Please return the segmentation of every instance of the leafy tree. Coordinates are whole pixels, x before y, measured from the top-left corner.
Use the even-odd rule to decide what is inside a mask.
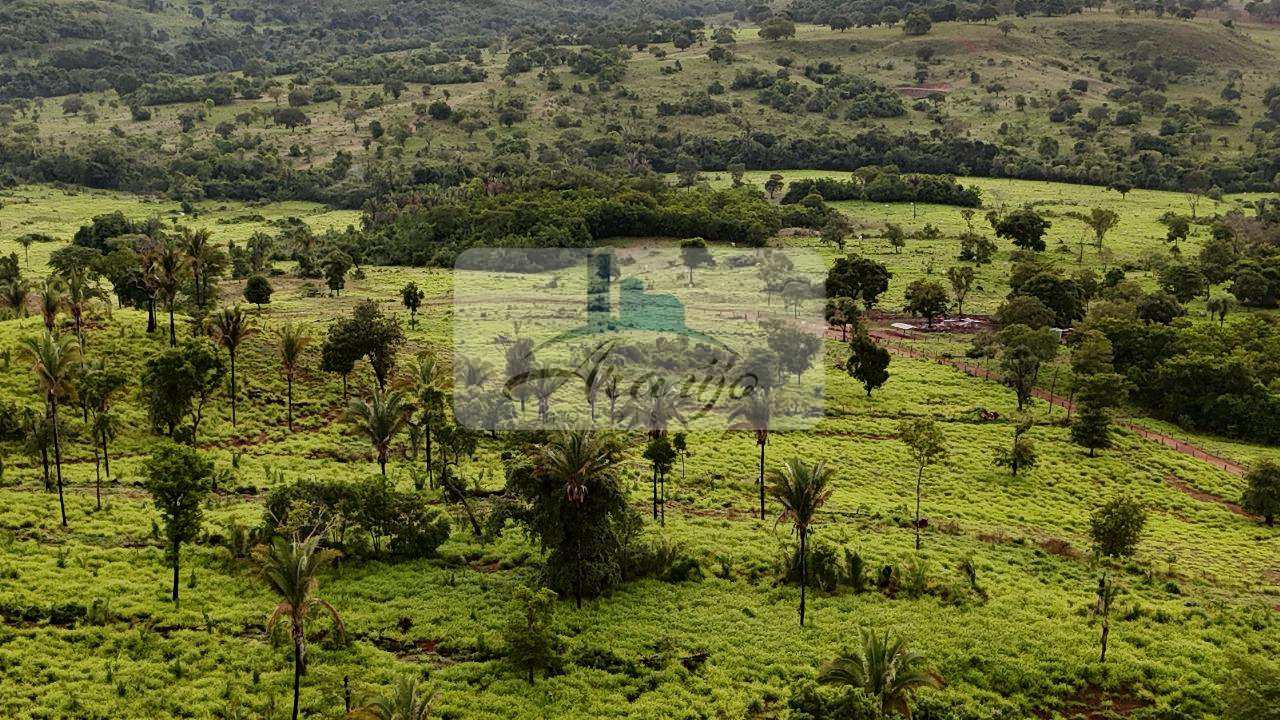
[[[921,537],[922,521],[920,517],[923,473],[926,467],[944,459],[947,454],[944,434],[931,419],[925,418],[902,420],[898,429],[899,439],[906,445],[913,460],[917,466],[915,517],[914,527],[915,535],[915,548],[918,553],[921,547]]]
[[[1142,297],[1137,304],[1137,316],[1147,324],[1169,325],[1173,320],[1186,314],[1185,310],[1175,297],[1165,292],[1153,292]]]
[[[61,469],[61,443],[58,414],[59,402],[70,400],[74,393],[74,368],[82,356],[73,338],[59,336],[47,330],[40,336],[23,338],[19,341],[19,352],[29,360],[37,381],[37,385],[45,400],[52,437],[61,522],[66,527],[67,521]]]
[[[396,389],[385,394],[381,389],[375,389],[369,401],[352,401],[348,407],[345,419],[370,440],[374,447],[381,474],[385,476],[390,447],[396,436],[404,427],[412,408],[407,402],[406,394]]]
[[[529,683],[533,684],[536,672],[552,670],[559,665],[562,644],[553,627],[556,594],[546,588],[535,590],[521,586],[514,590],[512,604],[512,616],[504,629],[504,637],[507,647],[507,655],[513,664],[525,672]]]
[[[799,541],[798,552],[799,556],[801,588],[799,610],[799,622],[802,627],[805,621],[806,601],[808,540],[818,513],[830,497],[834,489],[831,484],[833,472],[822,460],[808,466],[800,457],[788,459],[781,469],[771,470],[769,474],[769,494],[781,505],[783,510],[777,521],[790,521]]]
[[[506,485],[509,502],[496,508],[489,521],[496,528],[508,517],[519,523],[533,540],[546,549],[545,575],[552,589],[572,593],[579,608],[584,597],[600,595],[621,581],[621,537],[637,521],[618,480],[622,446],[613,435],[579,428],[529,440],[511,452],[512,462],[508,464]]]
[[[911,36],[921,36],[926,34],[931,30],[932,22],[928,14],[922,11],[916,10],[907,14],[903,22],[904,33]]]
[[[762,520],[765,516],[765,499],[766,493],[765,468],[765,451],[768,440],[773,410],[772,398],[768,392],[758,387],[746,393],[730,412],[729,419],[733,426],[752,430],[759,450],[758,476],[757,483],[759,492],[760,516]]]
[[[1071,435],[1074,442],[1089,449],[1090,457],[1095,457],[1096,450],[1111,447],[1110,430],[1111,419],[1110,410],[1127,392],[1127,383],[1123,376],[1112,372],[1095,374],[1084,378],[1077,396],[1078,411],[1071,426]]]
[[[768,194],[770,199],[773,199],[784,186],[784,178],[781,174],[773,173],[769,177],[764,184],[764,188]]]
[[[1111,210],[1100,208],[1092,208],[1089,215],[1084,218],[1084,222],[1094,233],[1096,247],[1101,251],[1106,235],[1119,224],[1120,220],[1119,214]]]
[[[1015,390],[1019,411],[1023,410],[1027,402],[1031,398],[1042,364],[1050,361],[1056,356],[1059,346],[1058,338],[1047,328],[1034,329],[1024,325],[1016,324],[1003,328],[998,335],[1000,350],[1000,364],[1007,384]]]
[[[794,38],[796,31],[796,25],[791,21],[780,17],[776,17],[766,21],[760,25],[758,33],[760,38],[771,42],[787,38]]]
[[[824,311],[824,317],[830,327],[838,327],[841,331],[842,341],[847,341],[851,329],[856,333],[859,329],[859,313],[857,304],[854,299],[846,297],[828,298]]]
[[[333,620],[339,641],[345,640],[345,627],[337,611],[329,602],[317,596],[319,571],[335,557],[332,551],[318,549],[318,537],[289,541],[277,536],[270,545],[263,559],[263,576],[268,586],[281,600],[268,617],[266,627],[269,635],[281,619],[289,621],[293,647],[293,693],[292,720],[298,720],[301,679],[307,669],[306,640],[306,622],[320,610],[326,611]]]
[[[245,300],[257,306],[260,313],[261,311],[261,306],[269,303],[274,290],[267,278],[262,275],[253,275],[247,280],[243,293]]]
[[[1165,240],[1176,249],[1179,247],[1179,243],[1186,240],[1190,233],[1190,219],[1183,215],[1167,212],[1160,218],[1160,222],[1167,227],[1167,231]]]
[[[643,454],[644,459],[649,460],[652,466],[653,516],[655,520],[660,519],[665,524],[666,478],[674,465],[676,455],[666,435],[659,435],[650,439]]]
[[[243,342],[257,333],[250,320],[238,305],[232,308],[225,307],[210,319],[211,334],[220,345],[228,350],[230,361],[230,388],[232,425],[236,425],[237,394],[236,385],[236,360],[239,348]]]
[[[293,432],[293,386],[305,349],[311,343],[312,338],[305,325],[290,323],[285,323],[276,330],[277,347],[286,381],[287,393],[287,421],[289,430]]]
[[[405,308],[409,310],[410,314],[410,319],[409,324],[410,328],[416,327],[416,316],[422,302],[425,297],[425,293],[413,282],[409,282],[402,288],[401,292],[402,302]]]
[[[1249,512],[1263,517],[1268,527],[1274,526],[1276,516],[1280,514],[1280,465],[1273,461],[1264,460],[1251,469],[1245,478],[1247,486],[1242,501],[1242,506]]]
[[[825,292],[827,297],[846,297],[862,301],[865,308],[869,309],[874,306],[879,296],[887,290],[892,275],[883,264],[858,256],[850,255],[837,258],[829,271],[825,283]]]
[[[1090,534],[1095,554],[1104,561],[1126,558],[1134,553],[1147,519],[1145,509],[1135,500],[1126,496],[1117,496],[1096,509],[1090,517]],[[1097,603],[1095,612],[1101,619],[1100,662],[1105,663],[1110,632],[1110,611],[1118,591],[1105,565],[1100,575],[1096,591]]]
[[[693,283],[693,272],[696,267],[710,267],[716,265],[705,242],[702,238],[691,238],[681,242],[680,247],[681,262],[688,269],[688,281],[691,287]]]
[[[844,251],[849,228],[848,222],[842,214],[833,214],[823,226],[821,230],[821,238],[824,243],[834,245],[840,252]]]
[[[345,276],[353,265],[351,258],[344,252],[335,249],[326,256],[322,264],[327,286],[333,295],[337,296],[345,286]]]
[[[172,567],[172,599],[176,606],[179,601],[180,551],[181,543],[193,541],[199,532],[203,521],[202,502],[213,488],[213,463],[192,448],[169,443],[155,450],[144,467],[144,485],[161,515]]]
[[[946,288],[936,281],[920,278],[909,284],[905,294],[906,304],[903,310],[915,316],[925,317],[927,326],[932,328],[935,319],[940,316],[944,316],[950,304],[949,296]]]
[[[993,227],[997,236],[1009,240],[1017,247],[1038,252],[1045,250],[1044,235],[1052,224],[1031,208],[1021,208],[1001,216],[994,222]]]
[[[882,717],[897,716],[910,719],[910,698],[918,688],[939,686],[940,679],[924,667],[924,658],[910,650],[903,639],[895,637],[888,631],[878,635],[872,630],[864,628],[861,632],[862,645],[856,653],[846,650],[822,667],[817,680],[822,684],[849,686],[861,690],[877,702]]]
[[[1038,459],[1034,445],[1030,439],[1025,437],[1026,432],[1031,428],[1030,420],[1016,422],[1012,442],[1009,447],[997,451],[995,463],[998,467],[1008,467],[1015,478],[1021,470],[1033,468],[1038,464]]]
[[[891,358],[889,351],[881,347],[865,332],[855,334],[850,343],[851,355],[845,366],[848,374],[862,383],[868,398],[873,390],[882,386],[889,378],[888,368]]]
[[[971,289],[975,278],[975,273],[972,267],[965,266],[949,267],[946,276],[951,287],[952,295],[955,299],[957,315],[963,315],[963,303]]]
[[[191,424],[188,432],[180,437],[195,442],[206,403],[219,386],[226,370],[221,357],[211,342],[195,338],[185,341],[181,346],[161,351],[146,361],[141,378],[141,396],[148,409],[150,419],[155,429],[164,428],[170,438],[178,439],[177,427],[189,416]]]
[[[1158,270],[1158,281],[1162,290],[1171,295],[1180,303],[1186,303],[1206,292],[1208,285],[1206,278],[1195,266],[1181,262],[1172,262]]]

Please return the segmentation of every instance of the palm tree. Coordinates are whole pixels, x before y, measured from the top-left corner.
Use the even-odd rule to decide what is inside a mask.
[[[251,321],[238,304],[232,308],[224,308],[210,319],[210,325],[213,335],[219,344],[228,349],[230,357],[230,386],[232,417],[233,427],[237,423],[236,359],[239,346],[247,339],[257,333],[256,329],[252,327]]]
[[[818,511],[829,498],[833,490],[830,484],[832,472],[822,460],[809,466],[799,457],[789,459],[782,469],[771,470],[769,476],[770,485],[769,492],[784,508],[777,521],[790,520],[799,539],[799,556],[801,576],[801,590],[799,610],[800,626],[804,625],[806,601],[808,536]]]
[[[429,354],[422,354],[410,369],[410,376],[415,395],[422,412],[422,431],[428,480],[433,488],[435,483],[432,464],[432,428],[436,417],[442,417],[446,398],[446,375],[435,357]]]
[[[879,701],[882,714],[887,717],[892,713],[904,718],[911,718],[909,702],[911,695],[920,687],[940,685],[939,677],[924,668],[924,658],[909,650],[905,642],[886,631],[881,635],[865,628],[862,632],[862,648],[856,653],[846,651],[825,665],[819,673],[818,680],[822,684],[851,686],[863,690],[868,696]]]
[[[293,720],[299,717],[300,680],[306,669],[306,621],[317,611],[322,609],[328,612],[334,621],[339,640],[345,639],[345,628],[339,614],[329,602],[317,596],[319,570],[331,560],[333,555],[330,551],[317,549],[318,538],[313,537],[301,542],[296,540],[289,542],[277,536],[264,557],[263,576],[271,590],[281,599],[268,618],[266,629],[271,634],[281,617],[288,620],[294,647]]]
[[[289,430],[293,431],[293,383],[301,361],[304,350],[310,344],[312,337],[304,325],[298,325],[291,323],[286,323],[277,329],[278,349],[287,384],[287,417]]]
[[[204,306],[204,292],[205,286],[208,281],[206,270],[208,266],[211,234],[208,229],[193,230],[187,227],[179,228],[177,242],[178,246],[186,256],[187,262],[192,276],[195,304],[197,308]]]
[[[580,509],[586,500],[588,489],[598,485],[616,471],[618,448],[617,442],[611,434],[581,429],[556,434],[538,448],[538,455],[535,460],[539,475],[550,479],[559,485],[563,485],[566,498],[571,509]],[[574,589],[576,606],[581,607],[583,594],[582,559],[575,574]],[[590,542],[590,538],[578,537],[579,543]],[[579,551],[577,555],[581,557],[583,553]]]
[[[56,324],[57,313],[61,310],[65,300],[62,282],[58,278],[51,276],[43,281],[39,293],[41,313],[46,330],[53,331]]]
[[[768,439],[772,408],[769,396],[763,392],[751,392],[743,396],[740,402],[730,413],[729,420],[736,421],[734,426],[752,430],[759,449],[758,485],[761,520],[765,518],[765,497],[766,493],[765,476],[765,450]]]
[[[654,378],[642,391],[636,394],[623,412],[631,427],[643,427],[651,439],[665,434],[672,420],[677,420],[683,423],[685,419],[679,408],[681,399],[675,385],[661,378]]]
[[[390,446],[395,437],[406,424],[411,407],[406,401],[406,395],[402,391],[394,390],[385,393],[375,388],[370,401],[354,401],[349,404],[347,411],[347,420],[370,439],[374,447],[381,472],[385,476]]]
[[[371,720],[426,720],[430,715],[434,696],[428,696],[416,678],[409,676],[399,678],[395,690],[390,695],[374,698],[364,707],[352,713],[351,717]]]
[[[58,400],[69,397],[73,392],[72,381],[74,365],[81,356],[74,340],[68,337],[61,337],[47,330],[39,337],[21,339],[19,346],[20,352],[31,360],[40,390],[44,393],[51,422],[57,484],[62,526],[67,525],[61,466],[60,440],[58,425]]]
[[[91,434],[95,447],[95,471],[96,483],[95,488],[97,509],[102,510],[101,495],[101,475],[99,471],[99,465],[105,466],[106,477],[110,478],[110,472],[108,450],[108,442],[117,436],[120,426],[120,421],[117,415],[109,409],[94,412],[90,427]]]
[[[4,305],[12,309],[16,318],[26,317],[28,313],[27,304],[31,289],[27,283],[19,278],[14,278],[0,287],[0,298]]]
[[[165,304],[169,319],[169,331],[171,347],[176,347],[176,333],[174,315],[177,293],[181,287],[188,269],[185,255],[174,242],[166,240],[156,248],[154,255],[153,280],[157,295]]]
[[[100,296],[100,291],[90,281],[86,272],[82,269],[75,269],[66,276],[66,288],[67,292],[65,304],[75,324],[75,330],[82,355],[85,348],[83,328],[83,320],[90,301]]]

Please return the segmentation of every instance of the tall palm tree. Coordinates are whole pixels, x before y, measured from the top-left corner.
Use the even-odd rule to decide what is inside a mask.
[[[562,485],[570,508],[581,508],[586,500],[589,489],[598,488],[616,472],[619,448],[614,435],[580,428],[555,434],[545,443],[539,446],[535,460],[539,475],[550,479],[558,485]],[[576,606],[581,607],[583,595],[583,551],[576,552],[579,557],[574,588]],[[576,537],[578,544],[591,543],[592,537]]]
[[[0,287],[0,298],[5,306],[13,310],[15,319],[25,317],[28,313],[27,304],[30,294],[30,287],[27,282],[18,278],[14,278]]]
[[[176,332],[174,316],[177,294],[188,272],[188,263],[185,255],[175,242],[167,239],[155,249],[153,275],[157,295],[164,303],[168,314],[170,342],[171,347],[176,347]]]
[[[352,401],[347,408],[347,420],[370,439],[374,447],[381,472],[385,476],[390,446],[396,436],[405,425],[412,407],[407,403],[405,392],[394,390],[385,393],[375,389],[369,401]]]
[[[193,230],[187,227],[183,227],[178,230],[177,245],[185,255],[192,277],[194,293],[194,299],[196,307],[203,307],[205,301],[204,294],[205,286],[208,282],[207,273],[211,244],[211,232],[206,229]]]
[[[230,390],[233,427],[237,423],[236,360],[239,347],[246,340],[256,334],[256,330],[252,325],[251,318],[244,313],[238,304],[232,308],[225,307],[210,319],[210,327],[213,335],[217,342],[228,350],[230,357]]]
[[[317,596],[319,570],[330,562],[333,555],[330,551],[317,549],[318,538],[289,542],[277,536],[264,556],[263,576],[271,590],[281,599],[269,616],[266,627],[269,634],[282,618],[288,619],[294,648],[293,720],[299,717],[300,680],[306,669],[306,622],[317,610],[327,611],[334,621],[339,639],[345,639],[345,628],[338,612],[329,602]]]
[[[731,411],[729,418],[735,427],[753,430],[759,450],[758,483],[760,510],[759,517],[763,520],[765,516],[766,485],[765,480],[765,452],[771,422],[772,408],[769,395],[763,392],[750,392],[743,396],[738,405]]]
[[[442,418],[447,396],[447,378],[442,366],[433,355],[423,353],[410,368],[410,377],[415,396],[422,413],[421,425],[424,444],[425,462],[429,482],[433,488],[435,483],[432,461],[432,428],[438,417]]]
[[[147,334],[156,332],[156,301],[160,294],[160,276],[158,268],[158,258],[160,248],[163,244],[163,239],[160,234],[139,236],[136,246],[139,265],[139,271],[143,287],[147,294]]]
[[[64,287],[60,279],[50,276],[45,279],[41,285],[39,295],[41,312],[46,330],[53,331],[55,327],[57,315],[64,305],[65,300]]]
[[[305,325],[286,323],[277,329],[277,345],[287,385],[287,418],[289,430],[293,431],[293,383],[301,362],[302,356],[306,348],[311,342],[312,338]]]
[[[82,355],[85,349],[85,344],[83,328],[83,319],[89,305],[90,301],[101,296],[99,289],[93,285],[84,269],[76,269],[67,274],[65,284],[67,292],[65,300],[66,307],[74,322],[76,334]]]
[[[353,718],[372,720],[426,720],[430,715],[435,697],[428,695],[415,677],[406,676],[399,679],[394,690],[391,694],[374,698],[364,707],[352,713]]]
[[[99,465],[104,466],[107,477],[110,478],[110,471],[108,451],[108,442],[117,436],[120,426],[119,417],[109,409],[95,411],[90,424],[90,429],[95,448],[95,473],[96,483],[95,488],[97,509],[102,510],[101,495],[101,475],[99,471]]]
[[[783,511],[777,521],[790,520],[799,539],[799,554],[801,577],[801,589],[799,611],[800,626],[804,626],[806,602],[808,536],[817,513],[829,498],[833,490],[830,484],[832,473],[823,460],[809,466],[800,457],[790,458],[781,469],[771,470],[769,476],[769,494],[782,505]]]
[[[925,668],[923,657],[909,650],[905,642],[886,631],[880,636],[868,629],[862,629],[862,646],[858,652],[844,652],[821,668],[818,679],[822,684],[851,686],[863,690],[868,696],[879,701],[882,715],[887,717],[892,713],[904,718],[911,718],[909,702],[911,695],[920,687],[940,685],[940,679]]]
[[[66,526],[67,522],[61,470],[61,454],[58,421],[58,404],[60,399],[65,399],[73,395],[72,379],[74,375],[74,366],[81,355],[73,338],[59,336],[47,330],[41,336],[24,338],[19,343],[20,352],[30,360],[40,389],[44,394],[51,423],[57,485],[62,526]]]

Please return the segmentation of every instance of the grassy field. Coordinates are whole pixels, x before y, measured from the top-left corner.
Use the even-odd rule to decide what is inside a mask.
[[[826,396],[823,417],[811,431],[773,434],[767,448],[770,465],[796,454],[836,468],[836,492],[816,526],[815,542],[862,553],[872,566],[924,562],[934,593],[915,598],[842,590],[811,595],[812,626],[796,628],[797,587],[774,583],[779,556],[792,540],[785,526],[751,517],[757,450],[750,432],[694,431],[687,466],[674,478],[667,524],[646,531],[683,547],[705,570],[699,582],[636,582],[579,610],[558,603],[555,624],[567,643],[565,671],[530,685],[503,657],[502,630],[513,588],[537,582],[538,551],[513,528],[488,545],[473,541],[459,517],[439,559],[392,563],[345,561],[322,579],[321,594],[339,609],[354,640],[346,646],[318,634],[302,694],[306,717],[341,718],[345,677],[356,695],[387,688],[399,674],[423,674],[438,694],[436,713],[451,718],[782,717],[791,690],[867,627],[894,629],[947,680],[919,701],[958,718],[1067,718],[1084,702],[1150,713],[1141,718],[1216,717],[1230,654],[1280,654],[1280,534],[1182,489],[1235,499],[1243,481],[1122,431],[1116,448],[1089,459],[1040,403],[1033,433],[1042,465],[1013,479],[991,459],[1011,439],[1015,397],[1004,388],[931,363],[894,358],[889,384],[869,398],[837,365],[847,351],[829,342],[823,367]],[[136,396],[121,401],[125,430],[115,442],[104,510],[94,510],[92,452],[78,431],[66,443],[69,531],[57,524],[57,496],[43,490],[38,460],[7,444],[0,506],[0,714],[15,718],[288,717],[290,677],[288,641],[267,635],[262,625],[274,603],[251,562],[237,560],[209,537],[184,551],[183,602],[177,609],[167,600],[168,567],[152,527],[158,516],[137,484],[140,464],[154,441]],[[240,421],[232,426],[226,397],[217,397],[197,442],[231,477],[233,491],[211,500],[205,530],[223,536],[233,522],[260,523],[262,490],[304,478],[355,478],[376,472],[370,449],[341,419],[341,382],[319,370],[318,343],[309,348],[298,385],[298,429],[285,428],[284,383],[268,330],[286,319],[308,322],[314,333],[367,297],[399,313],[399,287],[413,279],[429,297],[403,355],[448,348],[453,329],[451,273],[430,269],[371,267],[338,298],[308,296],[300,281],[282,278],[239,359]],[[1148,533],[1122,574],[1109,663],[1096,663],[1098,628],[1090,613],[1097,576],[1088,555],[1088,515],[1094,506],[1123,492],[1141,500],[1150,512]],[[35,229],[64,239],[92,215],[118,209],[132,217],[173,216],[176,205],[113,194],[20,188],[0,197],[0,252],[20,251],[13,238]],[[1118,261],[1137,258],[1156,245],[1153,217],[1182,197],[1134,191],[1126,200],[1093,188],[977,181],[990,204],[1035,201],[1116,207],[1126,219],[1109,240]],[[356,216],[295,203],[248,206],[203,203],[193,224],[212,227],[216,241],[239,240],[285,215],[298,215],[318,229],[356,222]],[[147,336],[142,312],[101,308],[90,324],[87,353],[131,374],[166,340]],[[945,431],[951,454],[924,475],[924,513],[930,521],[919,558],[912,551],[913,465],[894,431],[902,417],[934,417]],[[862,247],[896,272],[887,306],[900,303],[901,287],[932,260],[939,275],[954,257],[954,241],[910,242],[901,256],[870,238]],[[913,227],[930,221],[950,235],[961,227],[952,208],[841,205],[873,235],[886,219]],[[495,490],[502,482],[497,446],[487,440],[461,471],[467,483]],[[17,358],[0,370],[0,397],[37,408],[30,369]],[[637,508],[646,503],[648,468],[635,438],[625,468],[625,486]],[[990,310],[1004,293],[1006,259],[985,269],[975,309]],[[100,624],[56,621],[58,606],[109,602],[111,617]],[[0,349],[40,330],[40,320],[0,321]],[[400,488],[412,487],[403,438],[389,470]],[[968,591],[956,565],[972,557],[987,599]],[[1055,220],[1050,246],[1075,237],[1071,221]],[[353,376],[353,393],[364,394],[374,382],[363,364]],[[40,274],[50,246],[32,251],[32,274]],[[237,282],[221,290],[227,303],[240,297]],[[996,410],[1002,419],[982,422],[978,409]],[[701,665],[680,661],[705,652]]]

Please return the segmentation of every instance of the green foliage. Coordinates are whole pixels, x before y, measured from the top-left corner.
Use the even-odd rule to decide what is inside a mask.
[[[1273,525],[1276,517],[1280,514],[1280,464],[1270,461],[1263,461],[1250,470],[1246,477],[1246,488],[1241,505],[1250,512],[1263,517],[1267,525]]]
[[[1123,558],[1131,556],[1135,552],[1147,520],[1147,513],[1141,503],[1128,495],[1120,495],[1109,500],[1094,510],[1090,518],[1089,532],[1096,554],[1106,558]]]
[[[171,438],[195,441],[207,402],[221,385],[226,369],[223,359],[211,342],[201,339],[188,339],[177,347],[162,350],[146,361],[141,378],[141,394],[146,405],[153,429],[166,432]],[[189,419],[190,425],[179,432],[179,426]]]
[[[533,684],[536,672],[546,673],[556,670],[561,663],[562,643],[553,627],[556,593],[544,588],[535,590],[525,587],[517,587],[511,603],[511,617],[504,631],[507,656],[514,666],[526,674],[528,681]]]

